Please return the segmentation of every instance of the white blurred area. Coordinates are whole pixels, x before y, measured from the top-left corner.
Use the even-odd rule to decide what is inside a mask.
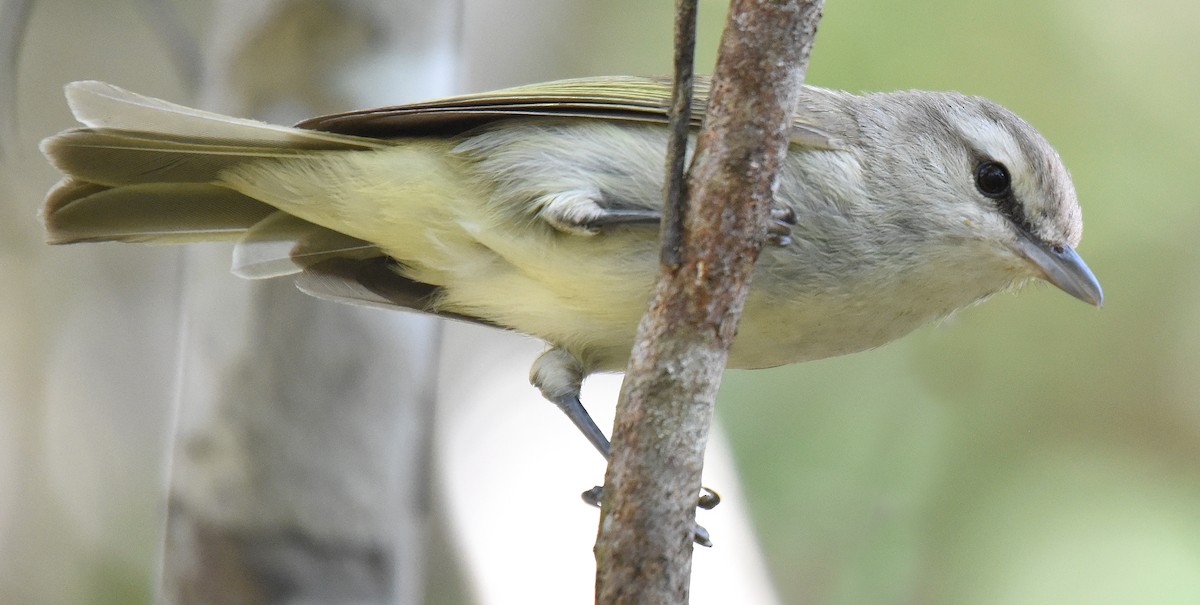
[[[439,469],[437,476],[453,532],[480,603],[589,603],[595,565],[590,546],[595,541],[598,510],[582,505],[578,494],[603,480],[604,462],[588,444],[572,431],[562,431],[560,413],[546,406],[521,372],[545,348],[540,342],[510,334],[499,334],[473,326],[456,324],[447,326],[443,343],[436,444]],[[705,467],[705,484],[720,492],[724,502],[712,511],[697,511],[698,521],[713,535],[714,548],[697,547],[694,554],[691,602],[697,604],[741,603],[766,604],[776,602],[747,517],[746,503],[726,444],[717,430],[710,441]],[[620,375],[593,375],[584,385],[583,400],[601,427],[611,427]],[[494,413],[497,405],[505,407],[503,413]]]
[[[315,328],[281,322],[279,313],[325,317],[321,304],[280,288],[246,284],[226,274],[228,246],[204,245],[189,249],[111,245],[52,247],[43,246],[35,207],[57,177],[35,151],[37,139],[72,125],[61,94],[62,84],[77,79],[102,79],[146,94],[221,110],[243,103],[281,119],[308,101],[282,103],[274,96],[294,71],[287,44],[255,51],[280,53],[276,70],[251,81],[222,50],[244,45],[270,13],[249,2],[240,8],[249,18],[229,33],[214,29],[234,3],[175,3],[199,41],[210,46],[205,62],[232,66],[191,97],[148,1],[37,0],[19,68],[17,136],[4,142],[0,186],[0,467],[0,603],[135,603],[152,601],[164,575],[172,588],[158,600],[173,601],[172,569],[162,569],[167,504],[201,520],[180,541],[184,548],[210,524],[255,535],[287,528],[341,545],[391,539],[396,577],[405,580],[389,600],[355,597],[354,602],[450,602],[463,593],[478,603],[579,603],[592,599],[596,511],[580,502],[578,493],[603,480],[604,463],[561,414],[527,383],[528,367],[543,345],[530,339],[458,325],[440,329],[437,323],[374,311],[342,310]],[[588,73],[662,72],[670,54],[670,9],[627,2],[606,10],[640,11],[663,24],[660,41],[606,39],[626,16],[592,33],[587,48],[614,46],[611,55],[589,54],[571,40],[587,33],[600,9],[588,1],[462,0],[446,34],[433,51],[414,54],[411,40],[378,52],[361,52],[356,19],[316,21],[336,28],[333,47],[296,49],[324,59],[331,88],[311,94],[346,94],[362,107]],[[727,449],[715,432],[705,482],[722,493],[726,503],[700,516],[717,546],[696,552],[693,603],[774,603]],[[248,393],[278,393],[292,371],[319,386],[323,370],[339,381],[373,359],[386,380],[351,390],[366,401],[333,401],[347,390],[296,394],[297,400],[244,409],[229,401],[241,379]],[[603,375],[587,382],[584,402],[608,428],[620,377]],[[422,597],[419,574],[446,574],[446,565],[467,585]],[[387,11],[386,4],[303,1],[292,3],[303,11]],[[446,535],[449,560],[426,560],[427,541]],[[388,461],[405,455],[416,473],[405,481],[389,474]],[[397,411],[394,406],[419,405],[437,379],[434,410]],[[350,602],[318,590],[320,596],[271,602]],[[377,501],[389,493],[408,504],[401,513]],[[362,339],[375,339],[378,356],[366,356]],[[301,19],[300,39],[320,33]],[[229,378],[229,367],[245,368],[244,379]],[[396,24],[379,19],[363,29],[387,28]],[[356,339],[337,343],[339,325]],[[310,407],[325,396],[334,408]],[[407,381],[389,392],[386,379]],[[374,476],[388,485],[362,484]],[[344,501],[363,510],[347,514]]]

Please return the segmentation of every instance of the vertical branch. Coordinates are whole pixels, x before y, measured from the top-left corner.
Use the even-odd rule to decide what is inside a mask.
[[[685,603],[688,598],[695,504],[700,485],[704,449],[720,380],[747,292],[749,276],[766,237],[768,215],[778,169],[786,155],[792,119],[821,8],[822,0],[734,0],[721,44],[708,110],[685,189],[690,197],[683,216],[678,265],[665,264],[648,312],[641,322],[619,401],[596,551],[598,603]]]
[[[685,165],[688,136],[690,128],[694,81],[694,52],[696,36],[697,10],[697,0],[676,0],[674,71],[667,157],[667,178],[660,238],[662,242],[661,263],[668,266],[680,265],[686,197]]]

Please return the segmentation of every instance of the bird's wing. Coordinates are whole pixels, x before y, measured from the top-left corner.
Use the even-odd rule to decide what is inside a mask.
[[[521,116],[574,117],[661,124],[667,123],[671,97],[671,81],[666,78],[647,78],[627,76],[603,77],[563,80],[397,106],[355,111],[311,118],[295,125],[299,128],[371,138],[385,139],[406,136],[445,136],[457,134],[496,120]],[[803,116],[797,116],[794,121],[792,143],[813,148],[834,149],[838,147],[837,138],[817,126]],[[708,78],[697,76],[691,112],[692,127],[699,127],[703,118],[711,84]]]
[[[296,285],[301,291],[318,298],[363,306],[390,309],[400,308],[436,315],[440,317],[503,329],[504,327],[481,318],[438,309],[438,302],[441,296],[441,288],[406,278],[399,273],[394,260],[384,255],[363,254],[358,257],[327,255],[306,266],[296,279]]]

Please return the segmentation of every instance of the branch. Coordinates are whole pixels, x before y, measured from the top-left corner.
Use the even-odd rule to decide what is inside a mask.
[[[675,26],[674,77],[670,113],[667,158],[667,178],[661,230],[661,264],[676,268],[681,262],[681,251],[683,235],[683,219],[685,215],[687,202],[685,164],[693,98],[694,76],[694,51],[696,38],[697,0],[677,0]]]
[[[765,238],[776,173],[786,155],[792,119],[823,0],[734,0],[721,44],[705,123],[699,137],[685,191],[690,199],[681,212],[683,231],[676,264],[665,263],[649,310],[639,327],[618,406],[597,545],[597,603],[687,603],[696,497],[699,492],[704,451],[720,379],[748,289],[748,280]],[[664,249],[664,260],[673,256]]]

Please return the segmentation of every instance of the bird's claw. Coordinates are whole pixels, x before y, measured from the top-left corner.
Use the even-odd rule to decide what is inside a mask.
[[[771,222],[768,229],[768,237],[767,241],[772,245],[779,247],[785,246],[791,243],[791,232],[797,221],[796,215],[793,209],[789,206],[773,206],[771,209]]]
[[[595,486],[592,488],[581,493],[581,498],[585,503],[594,507],[598,508],[600,507],[603,493],[603,486]]]
[[[697,507],[706,510],[711,510],[721,503],[721,498],[719,494],[710,488],[702,487],[702,492],[698,499]]]
[[[705,510],[712,510],[721,503],[721,496],[713,489],[706,487],[702,487],[702,492],[697,501],[697,508]],[[595,486],[581,493],[581,499],[587,504],[599,508],[602,500],[604,490],[603,486]]]
[[[719,504],[721,499],[718,493],[708,487],[702,487],[702,494],[698,497],[697,507],[706,510],[711,510]],[[584,502],[596,508],[600,507],[604,489],[602,485],[594,487],[581,493],[581,497]],[[697,523],[693,527],[693,542],[702,546],[709,547],[713,545],[708,531],[702,526]]]

